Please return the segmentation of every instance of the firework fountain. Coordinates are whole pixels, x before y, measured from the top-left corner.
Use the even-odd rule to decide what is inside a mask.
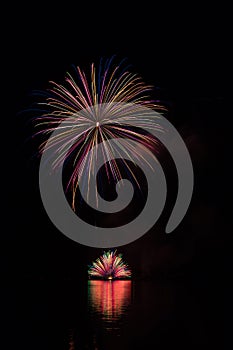
[[[131,278],[131,271],[128,266],[123,260],[122,258],[122,254],[117,254],[117,251],[110,250],[108,251],[103,253],[103,255],[98,258],[90,267],[89,265],[88,275],[91,280],[92,278],[97,279],[112,280],[117,279],[127,279]]]

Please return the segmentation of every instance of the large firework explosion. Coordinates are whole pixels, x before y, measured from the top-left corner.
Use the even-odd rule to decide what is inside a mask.
[[[90,265],[88,272],[89,278],[94,278],[110,280],[115,279],[126,279],[131,277],[131,272],[127,264],[126,265],[122,259],[122,254],[117,254],[117,253],[116,249],[115,251],[110,250],[108,251],[103,253],[103,255],[94,262],[93,263],[91,267]]]
[[[54,169],[63,165],[65,159],[72,162],[72,167],[65,185],[67,192],[71,191],[71,205],[74,212],[76,208],[75,199],[80,177],[84,176],[88,181],[97,161],[92,151],[98,143],[104,142],[103,155],[105,159],[109,159],[109,155],[116,154],[122,159],[127,149],[122,150],[120,146],[113,149],[106,141],[112,138],[127,138],[138,142],[138,148],[133,149],[129,143],[129,151],[137,155],[138,161],[144,162],[143,151],[140,151],[140,144],[150,149],[154,149],[157,145],[157,141],[152,136],[130,126],[132,119],[133,112],[139,105],[151,108],[164,109],[149,98],[148,94],[153,86],[146,85],[136,73],[131,73],[123,61],[117,65],[113,64],[113,57],[97,67],[92,63],[90,76],[86,75],[79,67],[75,68],[75,76],[67,73],[64,86],[53,81],[44,101],[40,103],[44,112],[39,117],[35,118],[37,131],[34,135],[49,135],[56,129],[61,129],[59,136],[51,136],[49,148],[53,148],[56,158],[53,164]],[[116,161],[112,160],[105,167],[108,179],[117,182],[122,179],[121,171]],[[142,119],[140,126],[143,130],[145,125],[153,129],[160,129],[160,124],[148,122],[147,118]],[[123,160],[123,164],[132,178],[136,180],[133,172],[127,162]],[[40,154],[44,150],[47,140],[40,145]],[[122,110],[117,103],[124,103],[127,107]],[[65,121],[65,126],[60,124]],[[98,106],[103,106],[99,110]]]

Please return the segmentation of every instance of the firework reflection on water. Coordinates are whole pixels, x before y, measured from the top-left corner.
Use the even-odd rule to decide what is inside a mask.
[[[131,280],[100,281],[102,280],[88,280],[88,304],[92,314],[100,318],[104,323],[106,327],[111,329],[115,327],[121,317],[127,313],[127,310],[131,303]]]

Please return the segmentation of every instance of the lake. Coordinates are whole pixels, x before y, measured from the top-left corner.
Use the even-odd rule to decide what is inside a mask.
[[[219,305],[211,295],[210,291],[201,285],[194,286],[182,280],[164,280],[160,281],[126,280],[103,281],[97,280],[79,280],[75,282],[70,280],[35,280],[29,280],[17,286],[17,293],[14,285],[7,287],[8,299],[12,301],[7,307],[5,325],[9,324],[8,331],[8,345],[18,344],[20,348],[37,350],[112,350],[165,349],[179,348],[179,350],[210,349],[214,343],[221,341],[220,326],[222,322],[217,307]]]

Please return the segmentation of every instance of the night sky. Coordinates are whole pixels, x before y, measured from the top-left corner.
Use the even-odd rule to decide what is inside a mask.
[[[172,204],[166,203],[166,210],[153,228],[139,240],[117,249],[122,253],[134,272],[136,278],[165,279],[184,279],[193,286],[200,298],[200,304],[209,323],[209,328],[218,331],[215,340],[221,349],[227,349],[231,341],[232,288],[229,284],[232,280],[232,174],[231,166],[232,122],[228,85],[230,81],[229,52],[227,41],[227,23],[224,19],[224,14],[218,13],[222,21],[215,21],[208,11],[189,10],[184,16],[170,18],[163,9],[152,14],[150,9],[137,8],[137,14],[122,14],[97,17],[94,10],[89,15],[90,9],[80,13],[72,7],[62,9],[59,16],[41,7],[34,7],[21,10],[12,31],[7,34],[2,55],[5,60],[2,68],[5,81],[1,84],[5,95],[2,101],[2,119],[4,123],[1,134],[3,140],[2,185],[4,196],[3,206],[6,211],[2,217],[7,221],[1,231],[3,271],[2,275],[6,306],[7,329],[18,322],[17,311],[15,317],[8,314],[21,309],[19,305],[29,284],[38,281],[48,281],[52,284],[61,284],[65,281],[74,281],[78,277],[86,279],[87,265],[104,250],[82,246],[70,240],[57,230],[50,221],[43,207],[39,194],[38,177],[39,158],[35,157],[39,142],[31,139],[33,128],[29,120],[32,114],[23,112],[33,104],[32,91],[46,89],[50,80],[62,82],[66,71],[70,71],[73,64],[87,70],[92,62],[98,62],[101,57],[108,58],[115,54],[119,60],[126,57],[145,82],[156,86],[155,95],[169,107],[167,117],[180,133],[184,140],[190,153],[193,164],[195,180],[193,198],[186,216],[173,233],[166,235],[164,231]],[[168,160],[167,165],[168,179],[174,182],[174,170],[170,169]],[[21,326],[19,321],[17,335]]]

